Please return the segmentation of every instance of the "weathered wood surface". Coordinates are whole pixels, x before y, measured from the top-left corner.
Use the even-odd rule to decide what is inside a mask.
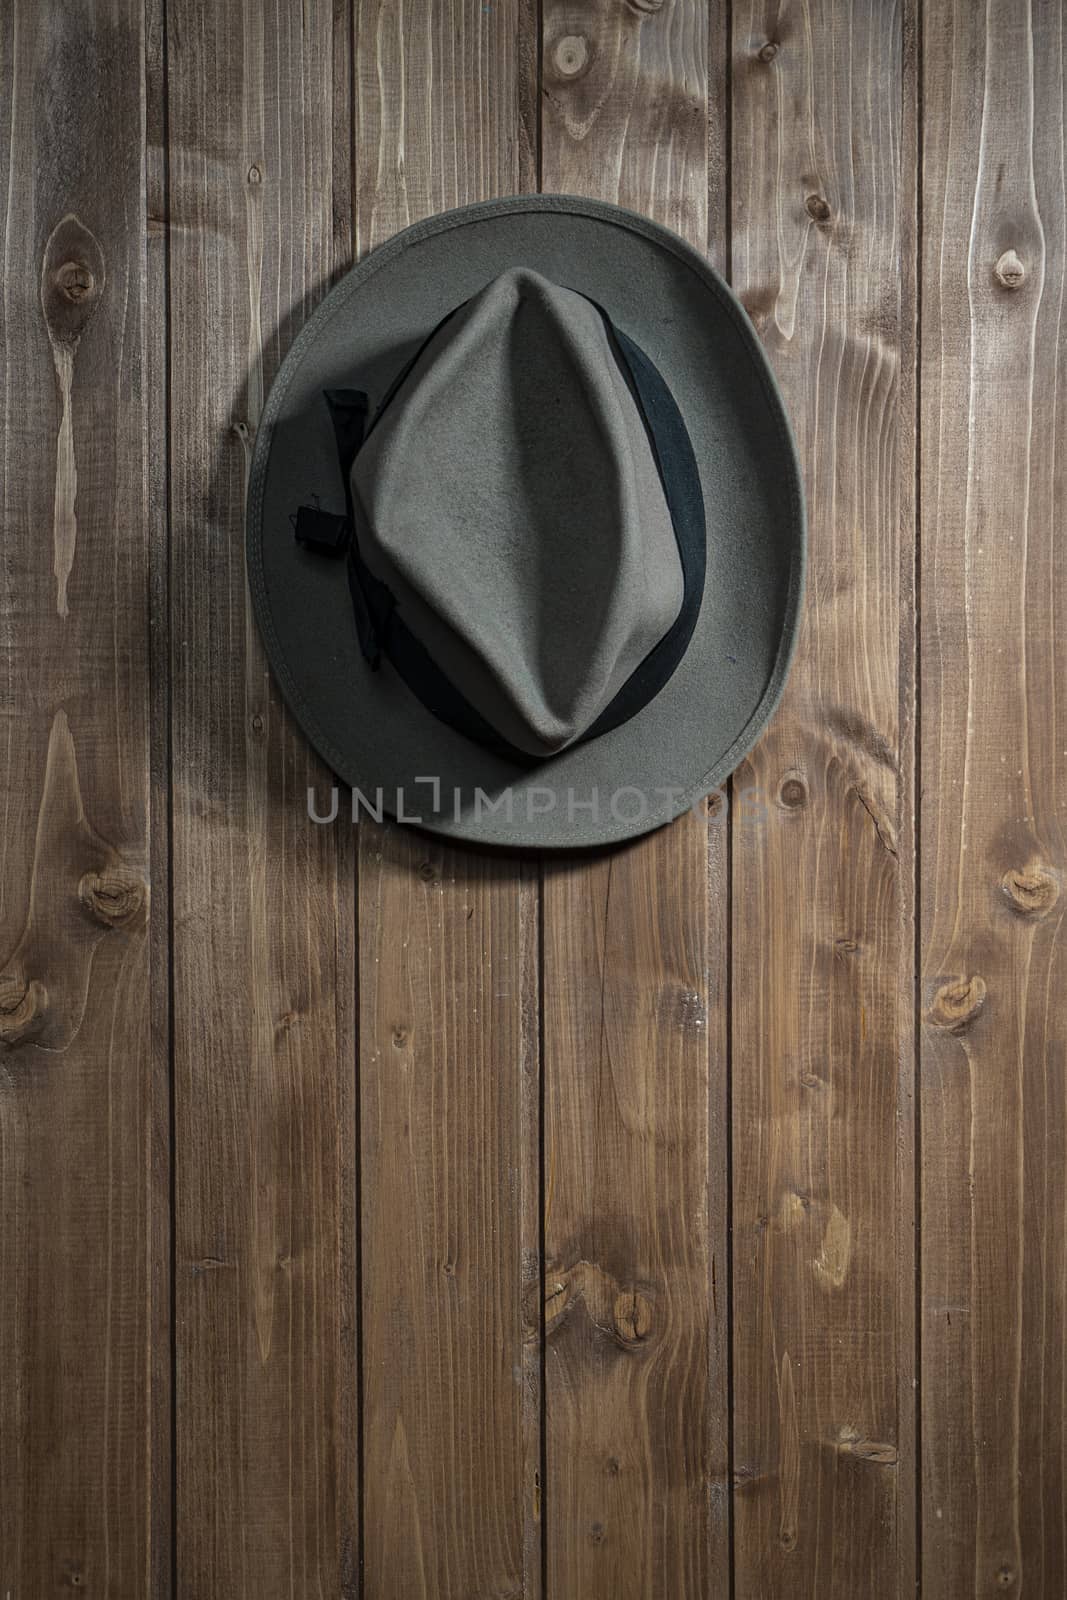
[[[367,1600],[484,1595],[535,1597],[541,1594],[538,954],[537,866],[443,846],[407,828],[364,820],[359,831],[361,1217],[362,1221],[364,1589]],[[519,67],[533,57],[522,36],[528,18],[514,1],[452,0],[408,12],[382,0],[357,0],[354,69],[356,115],[355,236],[359,253],[432,212],[529,187],[528,102]]]
[[[737,1486],[735,1583],[738,1599],[911,1594],[913,1556],[907,1545],[914,1462],[901,1448],[900,1403],[910,1407],[911,1197],[898,1186],[897,1132],[908,1111],[897,1078],[912,1049],[900,978],[912,951],[902,912],[901,773],[911,771],[899,707],[909,688],[901,663],[901,562],[911,562],[912,529],[901,520],[911,418],[901,417],[902,213],[908,183],[901,166],[902,17],[882,0],[859,0],[848,7],[822,2],[768,24],[762,5],[734,7],[732,274],[769,353],[794,422],[808,493],[810,559],[805,626],[794,672],[780,714],[733,782],[754,801],[736,813],[733,862],[732,991],[734,1439]]]
[[[543,876],[545,1361],[547,1593],[594,1600],[683,1600],[725,1590],[729,1575],[725,1301],[716,1290],[725,1280],[725,830],[689,813],[672,828],[586,863],[547,863]],[[663,8],[548,1],[543,8],[542,186],[602,198],[651,215],[707,249],[709,228],[708,99],[709,49],[717,78],[726,36],[720,27],[709,42],[707,10],[699,0],[680,0]],[[721,190],[715,191],[714,237],[722,244],[725,220]]]
[[[0,86],[4,219],[0,604],[0,1360],[0,1595],[139,1594],[150,1589],[170,1514],[165,1482],[156,1476],[158,1399],[152,1385],[152,1335],[167,1334],[157,1317],[152,1233],[167,1207],[166,1173],[153,1164],[158,1117],[166,1127],[166,1062],[153,1049],[149,994],[149,558],[147,499],[143,17],[134,3],[59,10],[18,3],[0,15]],[[102,162],[100,103],[107,102],[112,153]]]
[[[913,0],[814,0],[804,7],[675,0],[309,0],[303,5],[12,2],[0,22],[5,218],[0,595],[0,1600],[67,1592],[167,1600],[298,1596],[817,1600],[1067,1593],[1064,909],[1067,872],[1062,418],[1058,394],[1065,253],[1063,9],[1044,0],[927,0],[920,37]],[[615,853],[541,862],[444,847],[396,825],[311,825],[304,792],[330,785],[272,687],[246,605],[242,529],[246,460],[270,377],[309,310],[353,256],[435,209],[539,185],[614,199],[675,226],[730,274],[765,342],[796,427],[810,500],[811,566],[803,643],[782,712],[717,809]]]
[[[1065,1156],[1067,1137],[1067,950],[1063,937],[1067,851],[1067,561],[1063,535],[1065,421],[1059,383],[1064,374],[1064,16],[1060,6],[994,1],[981,11],[959,3],[927,21],[923,36],[924,182],[922,393],[922,968],[922,1476],[925,1585],[930,1595],[1054,1595],[1067,1588],[1067,1505],[1065,1501],[1067,1258]]]
[[[361,964],[361,1065],[365,1594],[383,1599],[395,1595],[540,1594],[537,1144],[537,1007],[536,878],[419,841],[392,827],[365,831],[360,855],[360,927],[379,936],[364,940]]]
[[[335,25],[329,4],[205,7],[190,0],[167,4],[173,878],[176,1526],[178,1592],[199,1598],[355,1593],[359,1558],[356,1437],[355,996],[352,834],[308,821],[305,792],[329,780],[286,714],[267,670],[245,596],[243,517],[246,462],[268,385],[293,335],[339,264],[330,202],[336,168],[349,165],[348,102],[336,148],[331,89]]]

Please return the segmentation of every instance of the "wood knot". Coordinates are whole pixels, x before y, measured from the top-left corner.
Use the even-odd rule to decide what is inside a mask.
[[[429,883],[437,881],[439,875],[437,868],[433,862],[429,860],[424,860],[419,865],[417,869],[418,877],[423,881]]]
[[[1005,1564],[1000,1567],[996,1574],[996,1581],[998,1586],[1004,1589],[1007,1589],[1013,1586],[1016,1580],[1016,1576],[1015,1572],[1009,1565]]]
[[[392,1043],[394,1048],[398,1050],[402,1050],[406,1048],[409,1042],[409,1032],[405,1027],[398,1025],[392,1031]]]
[[[588,40],[583,35],[569,34],[561,37],[556,43],[552,55],[553,65],[559,78],[570,81],[578,79],[588,71],[592,54]]]
[[[812,1267],[816,1282],[826,1292],[831,1293],[842,1288],[847,1277],[851,1260],[851,1223],[836,1205],[832,1205],[818,1254],[813,1258]]]
[[[817,194],[810,194],[805,201],[805,208],[809,216],[818,224],[823,224],[829,221],[831,214],[831,209],[825,198]]]
[[[666,0],[627,0],[630,9],[639,15],[648,15],[660,12]]]
[[[624,1290],[616,1296],[613,1307],[613,1326],[618,1339],[626,1346],[637,1346],[648,1338],[652,1324],[652,1306],[648,1299],[637,1290]]]
[[[260,167],[254,163],[249,166],[246,177],[249,185],[254,187],[262,184],[262,173]]]
[[[773,314],[778,291],[765,288],[749,288],[742,296],[742,303],[745,311],[757,331],[764,332]]]
[[[552,1272],[546,1274],[544,1308],[544,1322],[547,1335],[565,1314],[571,1302],[572,1290],[569,1275],[564,1272]]]
[[[101,247],[92,232],[73,214],[68,214],[59,222],[46,243],[42,265],[41,302],[50,338],[54,346],[76,347],[99,304],[105,283],[105,264]]]
[[[82,876],[78,886],[78,896],[81,903],[96,922],[109,929],[128,926],[140,917],[147,899],[147,885],[139,874],[119,863],[100,870],[88,872]]]
[[[777,41],[769,40],[762,45],[757,53],[759,61],[768,64],[774,61],[779,52],[780,47]]]
[[[1024,264],[1013,249],[1009,249],[1000,256],[994,267],[994,278],[1004,289],[1014,290],[1020,287],[1025,280],[1026,272]]]
[[[896,1465],[898,1458],[897,1448],[889,1442],[871,1440],[860,1435],[856,1428],[846,1425],[839,1430],[837,1445],[839,1452],[859,1460],[870,1462],[877,1465]]]
[[[0,972],[0,1042],[9,1047],[13,1047],[33,1038],[43,1030],[47,1015],[49,1002],[45,986],[37,980],[29,980],[17,972]]]
[[[96,281],[93,272],[84,262],[67,261],[56,270],[55,279],[57,289],[71,304],[79,304],[95,293]]]
[[[1059,897],[1059,885],[1053,873],[1043,867],[1029,867],[1021,870],[1010,870],[1001,878],[1001,889],[1012,910],[1020,916],[1038,919],[1047,915],[1054,907]]]
[[[781,805],[788,809],[797,809],[802,807],[806,804],[808,796],[807,786],[802,778],[795,773],[784,778],[779,790],[779,798]]]
[[[979,974],[968,978],[944,984],[937,991],[927,1016],[927,1021],[932,1028],[957,1034],[961,1033],[972,1024],[984,1006],[987,995],[987,985]]]

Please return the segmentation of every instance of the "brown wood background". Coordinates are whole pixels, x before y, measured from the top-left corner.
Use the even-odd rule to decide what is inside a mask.
[[[0,7],[0,385],[0,1600],[79,1594],[116,1600],[698,1600],[866,1600],[1067,1594],[1067,722],[1064,351],[1067,16],[1052,0],[136,0],[5,0]],[[436,209],[536,187],[597,195],[657,217],[706,250],[742,296],[786,393],[806,471],[812,554],[802,646],[782,710],[718,802],[629,848],[575,859],[483,857],[390,825],[313,827],[304,795],[329,780],[286,714],[259,649],[245,594],[241,513],[248,452],[269,384],[298,327],[355,255]]]

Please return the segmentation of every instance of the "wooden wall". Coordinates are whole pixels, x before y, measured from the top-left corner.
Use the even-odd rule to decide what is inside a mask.
[[[0,13],[4,273],[0,298],[0,1600],[78,1592],[118,1600],[491,1600],[840,1600],[1011,1596],[1057,1600],[1067,1591],[1067,955],[1067,563],[1056,520],[1064,495],[1065,25],[1057,0],[312,0],[10,0]],[[707,252],[744,300],[785,392],[805,469],[812,545],[803,639],[785,700],[768,733],[709,811],[616,852],[522,860],[449,847],[392,824],[311,826],[304,795],[330,780],[291,722],[265,665],[246,599],[242,533],[245,471],[266,391],[297,329],[351,260],[411,221],[459,203],[536,188],[594,195],[657,217]]]

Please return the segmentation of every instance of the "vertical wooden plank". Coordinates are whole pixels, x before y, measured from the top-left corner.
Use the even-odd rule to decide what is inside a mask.
[[[1067,864],[1067,632],[1067,559],[1062,536],[1065,423],[1058,385],[1064,366],[1065,23],[1061,6],[993,0],[979,9],[958,1],[929,18],[924,33],[924,195],[922,411],[922,1000],[922,1290],[923,1588],[930,1597],[1061,1594],[1067,1582],[1067,1370],[1067,1249],[1065,945],[1062,935]]]
[[[900,571],[898,853],[902,866],[897,885],[901,938],[898,972],[900,1024],[897,1061],[897,1316],[898,1338],[896,1352],[898,1486],[896,1508],[897,1591],[911,1596],[921,1588],[921,1495],[918,1427],[921,1366],[919,1295],[921,1224],[918,1201],[919,1141],[919,1009],[917,1003],[919,923],[919,623],[919,523],[918,482],[919,442],[919,262],[921,167],[921,102],[920,57],[921,0],[902,0],[900,182],[900,368],[896,449]]]
[[[365,1578],[367,1600],[391,1600],[392,1596],[538,1595],[540,1591],[537,1521],[538,1415],[537,1089],[536,882],[528,868],[445,849],[394,827],[361,826],[360,885],[361,960]]]
[[[910,559],[909,444],[901,445],[901,352],[911,344],[901,217],[913,180],[902,172],[903,22],[900,6],[877,0],[818,0],[801,8],[744,0],[733,9],[733,280],[765,342],[791,413],[805,470],[811,533],[806,625],[789,689],[777,718],[736,781],[758,791],[763,814],[736,821],[733,860],[734,1415],[737,1597],[797,1599],[911,1593],[913,1472],[900,1405],[909,1406],[914,1287],[906,1098],[911,1026],[903,978],[911,964],[909,827],[901,832],[901,779],[908,783],[907,626],[901,607],[901,572]]]
[[[536,868],[443,845],[402,828],[363,821],[359,833],[365,1588],[366,1599],[540,1594],[538,1045]],[[454,0],[427,8],[358,0],[355,34],[357,242],[362,251],[429,213],[522,188],[530,181],[532,106],[525,4]]]
[[[326,780],[324,771],[288,718],[266,668],[245,595],[243,496],[247,453],[276,364],[334,271],[334,237],[345,229],[331,214],[331,194],[345,195],[349,122],[332,104],[335,18],[328,0],[204,7],[191,0],[169,0],[167,11],[170,211],[173,684],[178,1576],[182,1595],[239,1597],[355,1593],[358,1568],[355,1282],[353,847],[348,827],[317,827],[307,816],[307,789]]]
[[[726,1592],[725,1373],[712,1320],[725,1313],[725,1277],[715,1198],[708,1195],[709,1111],[717,1144],[725,1131],[717,1084],[709,1091],[709,1032],[718,1040],[721,998],[710,986],[707,928],[701,903],[708,877],[705,829],[690,815],[651,841],[580,867],[548,866],[545,874],[546,1500],[549,1594],[630,1597],[700,1596]]]
[[[154,1050],[150,1011],[149,863],[150,843],[148,454],[145,427],[144,35],[140,6],[18,4],[6,6],[0,24],[4,246],[2,297],[2,560],[0,564],[0,1071],[0,1436],[3,1440],[3,1491],[0,1495],[0,1594],[26,1596],[77,1588],[100,1596],[149,1592],[170,1509],[153,1476],[158,1440],[152,1337],[160,1332],[150,1261],[167,1184],[155,1160],[166,1115],[166,1059]],[[100,106],[107,106],[106,159]]]
[[[692,815],[626,849],[586,860],[547,861],[544,874],[545,1356],[547,1585],[550,1596],[647,1600],[726,1593],[728,1564],[725,1249],[725,832]],[[709,223],[709,67],[717,85],[723,61],[722,19],[695,0],[625,6],[602,0],[545,0],[542,187],[604,198],[655,217],[705,249]],[[720,163],[713,168],[715,237],[723,238]],[[712,149],[724,142],[716,124]]]
[[[152,1041],[158,1081],[151,1150],[155,1204],[151,1244],[151,1381],[155,1395],[151,1487],[152,1506],[158,1507],[149,1592],[153,1596],[170,1597],[173,1585],[174,1405],[173,1382],[173,1103],[171,989],[170,811],[171,807],[170,712],[170,549],[168,463],[170,331],[167,262],[166,90],[164,0],[148,0],[145,9],[145,171],[147,299],[144,420],[148,441],[148,515],[151,552],[149,587],[150,766],[151,770],[150,913]]]

